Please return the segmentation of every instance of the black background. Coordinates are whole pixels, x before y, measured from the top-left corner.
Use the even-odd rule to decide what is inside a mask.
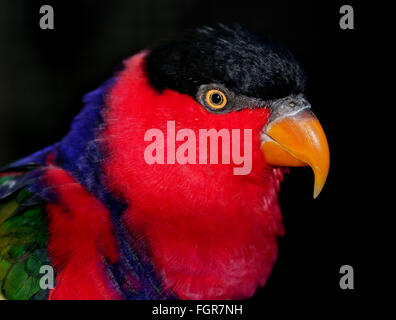
[[[111,76],[114,69],[127,57],[162,40],[177,36],[186,29],[198,26],[238,22],[249,29],[278,40],[293,51],[307,71],[309,80],[307,96],[327,135],[331,153],[331,167],[327,184],[318,199],[312,200],[313,176],[309,169],[293,169],[283,184],[280,199],[282,205],[286,235],[280,241],[280,254],[272,275],[264,289],[259,290],[249,304],[253,310],[264,312],[261,308],[277,305],[286,306],[292,301],[300,303],[300,308],[310,308],[318,304],[324,307],[323,312],[336,309],[340,304],[345,305],[359,301],[375,281],[374,272],[368,265],[374,261],[381,261],[376,246],[372,240],[375,231],[373,217],[379,210],[376,192],[368,174],[372,159],[368,148],[375,140],[375,136],[368,132],[366,124],[370,118],[375,116],[372,110],[375,96],[371,76],[373,70],[372,55],[376,39],[369,20],[371,15],[375,15],[376,6],[364,7],[361,2],[268,0],[264,1],[151,0],[115,1],[8,1],[0,0],[0,166],[56,142],[67,132],[71,120],[81,108],[81,97]],[[355,10],[355,30],[340,30],[339,25],[339,9],[342,4],[352,4]],[[53,5],[55,13],[55,30],[41,30],[39,26],[39,7],[45,4]],[[355,272],[355,290],[341,290],[339,286],[339,268],[346,264],[353,265]]]

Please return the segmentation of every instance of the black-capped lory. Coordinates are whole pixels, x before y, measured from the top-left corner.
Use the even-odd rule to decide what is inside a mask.
[[[73,122],[69,133],[59,142],[2,169],[0,176],[0,285],[2,297],[6,299],[243,299],[253,296],[258,287],[264,286],[277,258],[277,239],[284,234],[278,197],[280,185],[287,167],[310,166],[314,173],[314,197],[318,196],[324,185],[329,169],[329,151],[326,137],[304,94],[306,75],[296,58],[279,44],[248,32],[239,26],[228,27],[221,25],[214,28],[205,27],[188,32],[181,38],[138,53],[125,61],[123,69],[97,89],[84,97],[85,106]]]

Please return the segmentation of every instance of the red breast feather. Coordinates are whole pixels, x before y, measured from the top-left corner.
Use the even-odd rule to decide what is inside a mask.
[[[90,194],[64,170],[56,167],[49,167],[45,176],[46,182],[54,187],[60,201],[56,204],[47,204],[48,220],[50,233],[49,238],[49,251],[52,263],[57,273],[55,289],[51,290],[50,300],[68,300],[72,299],[85,300],[96,300],[117,299],[121,298],[105,270],[105,261],[110,264],[117,262],[119,258],[111,222],[107,210],[100,201]]]

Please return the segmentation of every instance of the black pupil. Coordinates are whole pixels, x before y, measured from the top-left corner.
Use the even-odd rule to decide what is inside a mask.
[[[222,96],[218,93],[213,93],[211,96],[211,100],[213,104],[218,105],[220,105],[223,101],[223,100]]]

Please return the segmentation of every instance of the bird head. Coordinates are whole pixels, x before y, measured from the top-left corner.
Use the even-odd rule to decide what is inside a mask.
[[[149,128],[157,128],[166,133],[167,120],[175,121],[176,130],[188,128],[194,131],[197,136],[200,129],[251,129],[252,133],[252,169],[245,178],[231,177],[230,165],[201,165],[180,167],[176,164],[173,169],[166,165],[160,169],[152,167],[151,181],[156,172],[166,170],[169,175],[160,174],[158,179],[171,175],[196,182],[193,176],[217,176],[215,188],[220,188],[228,178],[240,183],[243,179],[252,181],[261,179],[268,168],[310,166],[314,173],[314,198],[318,196],[324,186],[329,168],[329,151],[326,137],[319,122],[313,113],[310,104],[304,95],[306,76],[304,71],[291,52],[274,42],[251,34],[239,26],[231,28],[222,25],[215,29],[207,27],[198,29],[188,33],[181,39],[161,45],[137,55],[126,62],[126,69],[121,75],[124,79],[112,91],[109,116],[119,121],[117,128],[125,132],[121,134],[124,142],[142,145],[143,135]],[[127,161],[137,164],[141,162],[133,157]],[[139,157],[145,152],[141,149]]]

